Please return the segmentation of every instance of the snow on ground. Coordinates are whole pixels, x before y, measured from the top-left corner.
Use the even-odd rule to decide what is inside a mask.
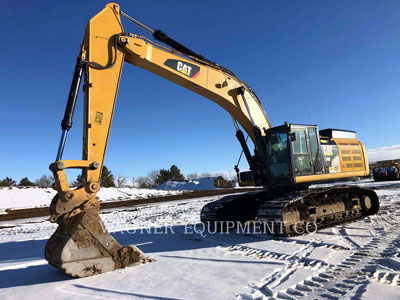
[[[0,187],[0,211],[10,208],[14,209],[19,208],[46,207],[50,205],[51,201],[57,192],[51,188],[27,187]],[[180,194],[184,192],[178,190],[170,191],[149,189],[127,188],[101,188],[97,195],[100,198],[100,202],[130,200],[172,195]]]
[[[44,218],[37,218],[4,222],[0,222],[0,299],[38,299],[42,298],[67,299],[264,299],[400,299],[400,182],[383,183],[378,187],[373,183],[365,181],[362,185],[376,187],[380,198],[381,208],[378,215],[371,216],[359,221],[326,229],[310,235],[283,238],[254,234],[202,234],[199,222],[199,213],[203,205],[219,197],[210,197],[147,205],[140,207],[126,207],[101,211],[101,217],[115,238],[122,244],[134,244],[157,261],[87,278],[72,279],[47,264],[43,257],[44,244],[56,227]]]
[[[213,190],[218,189],[218,188],[214,186],[214,182],[216,179],[216,177],[204,177],[206,178],[201,178],[190,181],[188,183],[184,182],[174,181],[168,181],[163,183],[155,188],[156,189],[167,190]]]

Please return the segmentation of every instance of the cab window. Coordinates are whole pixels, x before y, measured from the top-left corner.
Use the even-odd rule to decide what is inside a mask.
[[[287,136],[287,132],[285,129],[279,131],[271,132],[269,133],[267,150],[268,152],[268,156],[269,172],[271,177],[276,178],[289,177],[289,155],[287,141],[288,141]]]
[[[305,129],[296,129],[291,132],[292,149],[293,155],[294,175],[302,175],[311,174],[312,172],[311,160],[310,154],[307,143],[307,135]]]

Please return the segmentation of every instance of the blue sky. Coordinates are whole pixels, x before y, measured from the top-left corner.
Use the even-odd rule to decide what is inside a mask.
[[[274,126],[284,122],[317,124],[321,129],[330,127],[356,130],[368,149],[399,144],[400,40],[400,1],[253,1],[197,1],[135,1],[119,1],[123,10],[153,28],[161,29],[178,41],[211,60],[229,68],[255,90]],[[48,166],[55,158],[61,131],[60,127],[75,62],[86,24],[91,17],[104,7],[107,1],[9,1],[0,11],[0,52],[2,60],[0,71],[0,178],[10,176],[17,180],[27,175],[32,180],[48,172]],[[234,128],[229,114],[212,102],[141,69],[125,64],[105,164],[117,175],[134,176],[145,175],[148,171],[178,165],[184,173],[229,170],[236,162],[241,149],[234,135]],[[82,96],[80,97],[73,127],[70,132],[63,159],[81,159]],[[147,35],[143,30],[124,20],[125,31]]]

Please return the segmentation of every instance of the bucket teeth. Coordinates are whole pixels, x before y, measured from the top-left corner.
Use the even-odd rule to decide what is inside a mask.
[[[45,249],[45,259],[52,265],[60,269],[70,276],[77,277],[86,277],[150,261],[136,246],[132,245],[123,247],[110,235],[100,217],[97,209],[84,211],[75,215],[72,213],[59,220],[59,226],[56,231],[47,242]]]

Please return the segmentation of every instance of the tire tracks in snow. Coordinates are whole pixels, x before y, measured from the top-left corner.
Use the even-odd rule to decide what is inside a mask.
[[[350,246],[352,253],[337,264],[328,264],[322,260],[318,265],[308,258],[310,247],[317,241],[311,241],[308,246],[303,247],[292,255],[281,255],[268,251],[256,249],[250,249],[243,246],[232,246],[226,250],[258,258],[264,258],[277,259],[285,261],[286,268],[275,271],[258,282],[251,284],[253,291],[250,295],[238,295],[237,299],[340,299],[344,297],[354,299],[361,298],[370,283],[375,282],[396,286],[400,286],[400,268],[391,269],[381,264],[385,258],[400,257],[400,231],[396,217],[400,216],[400,212],[393,208],[384,211],[378,215],[367,217],[364,221],[372,235],[369,241],[363,247],[353,241],[345,226],[338,227],[335,231],[339,238]],[[317,273],[281,290],[276,288],[291,278],[299,268],[308,268],[317,269]]]

